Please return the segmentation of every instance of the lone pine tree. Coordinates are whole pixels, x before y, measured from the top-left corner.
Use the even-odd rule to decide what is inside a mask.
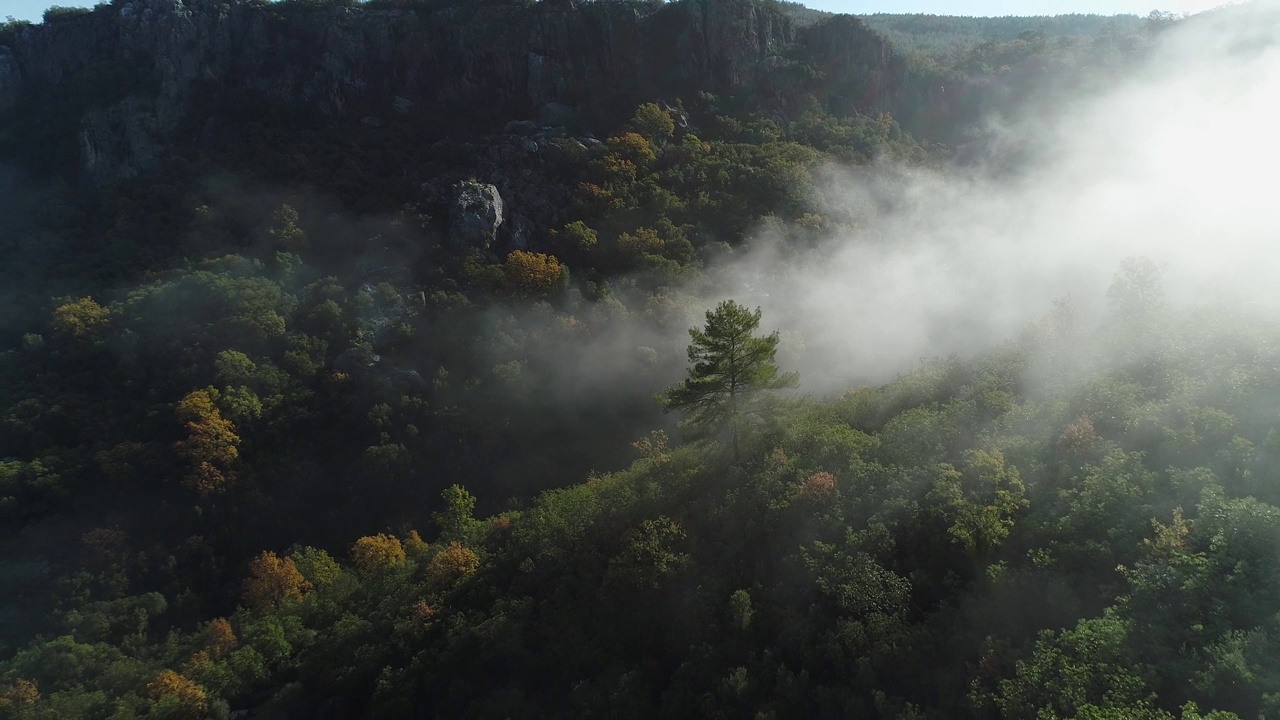
[[[762,317],[759,307],[752,311],[731,300],[725,300],[706,314],[706,327],[689,329],[692,341],[687,350],[690,365],[687,378],[665,392],[659,399],[665,409],[686,411],[688,416],[682,425],[705,437],[714,437],[728,429],[736,461],[738,457],[739,420],[745,416],[762,414],[769,391],[795,387],[799,384],[798,373],[780,373],[775,358],[779,337],[777,331],[763,337],[754,336]]]

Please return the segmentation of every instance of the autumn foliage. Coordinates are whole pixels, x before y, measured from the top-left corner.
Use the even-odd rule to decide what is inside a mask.
[[[206,629],[205,643],[210,653],[215,656],[220,656],[229,652],[238,645],[238,640],[229,621],[225,618],[216,618],[210,622]]]
[[[251,562],[249,576],[244,582],[243,600],[250,606],[260,610],[270,610],[282,602],[298,600],[311,589],[311,585],[303,576],[290,557],[280,558],[274,552],[265,551]]]
[[[355,564],[360,570],[367,572],[397,566],[405,560],[406,554],[399,539],[391,535],[383,534],[363,537],[356,541],[352,550],[352,557]]]
[[[99,304],[89,297],[82,297],[80,299],[62,304],[52,312],[52,326],[57,332],[80,338],[91,336],[110,322],[110,311]]]
[[[37,685],[33,682],[23,679],[17,679],[13,684],[0,688],[0,716],[7,717],[11,714],[15,714],[22,708],[34,704],[41,698]]]
[[[426,600],[419,600],[411,606],[410,613],[413,620],[419,623],[425,623],[431,621],[436,616],[437,612]]]
[[[1092,419],[1087,416],[1082,416],[1066,428],[1058,438],[1057,445],[1059,451],[1065,455],[1076,456],[1087,453],[1099,439]]]
[[[611,137],[607,140],[607,146],[613,153],[638,167],[644,167],[656,161],[656,153],[651,143],[643,136],[634,132],[628,132],[617,136]]]
[[[176,408],[177,418],[186,425],[187,437],[176,444],[175,448],[178,455],[190,465],[184,483],[202,496],[222,492],[234,479],[232,467],[239,456],[238,447],[240,439],[232,422],[223,417],[214,403],[217,391],[211,388],[191,392],[180,401]]]
[[[407,555],[415,557],[420,556],[428,550],[429,544],[423,540],[419,533],[415,530],[411,530],[404,541],[403,546]]]
[[[175,697],[183,711],[182,717],[195,719],[203,717],[208,709],[208,701],[205,688],[172,670],[164,670],[147,685],[146,691],[149,698],[158,701],[170,696]]]
[[[639,255],[648,254],[661,254],[664,248],[665,243],[654,229],[641,227],[633,233],[622,233],[618,239],[618,244],[623,251],[629,254]]]
[[[800,500],[813,501],[823,500],[834,495],[836,488],[836,477],[828,472],[817,472],[808,477],[801,485],[798,494]]]
[[[460,578],[475,572],[479,568],[480,562],[475,552],[457,542],[451,542],[448,546],[435,555],[428,564],[426,571],[427,576],[438,585],[448,585]]]
[[[516,250],[509,255],[503,265],[503,273],[509,286],[515,291],[525,294],[538,294],[550,290],[560,281],[564,274],[564,266],[552,255]]]

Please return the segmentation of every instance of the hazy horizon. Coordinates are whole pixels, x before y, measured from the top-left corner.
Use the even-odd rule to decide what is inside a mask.
[[[1199,12],[1229,3],[1218,0],[1161,0],[1154,4],[1148,0],[1045,0],[1038,2],[1007,0],[897,0],[888,3],[882,0],[811,0],[800,3],[809,7],[830,12],[858,14],[891,13],[916,13],[967,16],[1031,16],[1081,13],[1110,15],[1121,14],[1147,14],[1153,10],[1186,13]],[[13,0],[3,12],[3,17],[40,23],[44,11],[51,6],[74,7],[91,7],[96,3],[77,0],[49,3],[44,0]]]

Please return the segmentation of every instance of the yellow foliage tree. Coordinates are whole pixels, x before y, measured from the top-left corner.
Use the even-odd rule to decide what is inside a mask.
[[[359,538],[355,543],[352,550],[352,559],[359,570],[367,572],[393,567],[403,562],[406,558],[406,554],[399,539],[391,535],[383,534]]]
[[[250,606],[259,610],[270,610],[282,602],[299,600],[311,587],[290,557],[280,558],[273,552],[265,551],[251,562],[249,575],[244,582],[243,600]]]
[[[35,704],[41,697],[37,686],[34,682],[23,679],[17,679],[13,684],[0,689],[0,715],[7,717],[11,714],[17,715],[19,709]]]
[[[180,457],[191,465],[184,482],[202,496],[223,491],[227,485],[235,480],[231,465],[238,459],[238,447],[240,440],[231,421],[223,417],[215,404],[217,392],[214,388],[192,391],[177,404],[176,413],[179,421],[185,423],[188,434],[186,438],[176,443],[175,449]]]
[[[670,114],[662,109],[655,103],[646,103],[639,105],[631,122],[640,135],[652,142],[659,143],[670,140],[674,136],[675,123]]]
[[[621,249],[628,254],[636,256],[647,254],[662,254],[665,243],[654,229],[641,227],[633,233],[622,233],[617,240]]]
[[[429,548],[429,544],[422,539],[419,533],[415,530],[411,530],[408,535],[403,544],[405,551],[408,556],[416,557],[425,553]]]
[[[208,650],[198,650],[191,656],[183,666],[182,673],[189,675],[193,675],[198,674],[207,669],[212,664],[212,658]]]
[[[628,132],[621,135],[609,138],[606,143],[611,152],[640,168],[644,168],[656,161],[656,154],[652,145],[646,138],[636,132]]]
[[[518,292],[531,295],[546,292],[559,283],[564,274],[564,267],[553,255],[516,250],[507,257],[503,267],[503,272],[509,286]]]
[[[479,567],[479,558],[475,552],[455,541],[450,544],[435,555],[428,564],[426,571],[427,577],[439,586],[448,586],[460,578],[475,572]]]
[[[156,701],[160,701],[170,696],[174,697],[184,712],[182,716],[194,719],[204,717],[208,710],[208,700],[206,691],[203,687],[174,671],[166,669],[162,672],[147,685],[146,691],[149,698]]]
[[[107,326],[110,320],[110,311],[96,303],[91,297],[82,297],[80,299],[62,304],[53,311],[51,323],[56,332],[80,338],[90,337]]]

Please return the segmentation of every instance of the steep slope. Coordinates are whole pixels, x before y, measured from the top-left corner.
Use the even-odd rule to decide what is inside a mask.
[[[619,121],[642,99],[691,97],[701,92],[751,95],[750,104],[764,111],[787,114],[816,90],[848,111],[888,108],[904,68],[880,38],[850,17],[835,18],[798,30],[776,5],[746,0],[684,0],[664,5],[623,1],[582,4],[415,6],[308,6],[237,0],[226,4],[208,0],[132,0],[0,34],[0,106],[13,114],[0,131],[12,145],[30,144],[32,134],[74,134],[81,167],[96,177],[128,176],[155,165],[171,144],[196,141],[211,129],[211,109],[221,104],[274,103],[319,116],[368,117],[373,124],[392,112],[416,114],[455,128],[495,129],[508,120],[540,118],[544,124],[591,126]]]

